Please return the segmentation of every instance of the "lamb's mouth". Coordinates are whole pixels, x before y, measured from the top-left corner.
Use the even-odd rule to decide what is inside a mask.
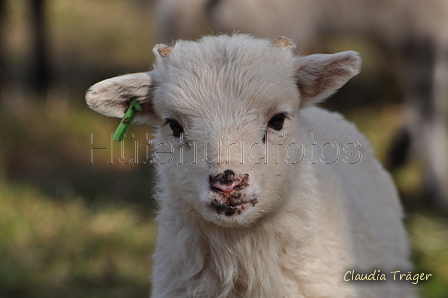
[[[212,200],[211,205],[216,211],[219,215],[223,213],[227,216],[231,216],[235,214],[235,213],[240,214],[245,210],[248,204],[255,206],[258,202],[259,201],[255,198],[248,200],[236,199],[226,203],[219,201],[216,199]]]

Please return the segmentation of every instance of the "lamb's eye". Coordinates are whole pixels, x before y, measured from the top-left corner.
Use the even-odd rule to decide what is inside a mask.
[[[173,132],[173,136],[178,137],[183,133],[183,129],[179,122],[173,119],[167,119],[164,125],[169,124],[170,127]]]
[[[287,116],[285,113],[281,113],[274,115],[269,121],[267,126],[275,130],[281,130],[283,127],[284,121]]]

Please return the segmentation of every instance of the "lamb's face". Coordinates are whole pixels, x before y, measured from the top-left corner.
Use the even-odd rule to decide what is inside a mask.
[[[182,45],[173,49],[168,57],[160,59],[154,70],[156,85],[154,93],[154,108],[164,123],[157,135],[156,144],[169,144],[173,151],[169,161],[158,159],[158,167],[164,181],[169,181],[174,196],[187,208],[192,208],[204,218],[223,226],[247,225],[266,213],[279,208],[286,196],[288,180],[294,167],[288,166],[279,152],[279,144],[295,142],[298,124],[296,120],[299,109],[300,96],[295,79],[295,69],[292,52],[272,47],[266,40],[259,40],[258,46],[240,44],[240,48],[227,48],[223,45],[218,45],[218,49],[200,48],[202,52],[183,50]],[[262,45],[268,49],[260,52]],[[241,54],[241,47],[245,48],[245,52]],[[270,61],[267,65],[259,61]]]
[[[243,35],[202,38],[199,42],[179,42],[172,48],[162,45],[156,46],[155,51],[157,58],[153,71],[147,74],[128,75],[100,82],[89,90],[87,100],[91,108],[108,115],[120,116],[130,98],[139,100],[145,109],[135,120],[150,123],[158,127],[154,142],[155,148],[153,161],[157,166],[161,178],[162,208],[173,208],[180,212],[187,212],[221,226],[245,226],[253,223],[268,213],[280,211],[289,198],[291,176],[299,176],[296,181],[300,182],[300,164],[291,161],[299,160],[302,152],[298,150],[290,150],[290,145],[300,142],[301,129],[298,114],[301,107],[328,96],[355,74],[359,66],[359,59],[354,52],[332,55],[316,55],[303,58],[295,56],[292,50],[294,46],[290,40],[282,38],[272,42]],[[114,102],[111,97],[119,98]]]

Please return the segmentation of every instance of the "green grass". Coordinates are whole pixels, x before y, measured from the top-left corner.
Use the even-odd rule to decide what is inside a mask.
[[[29,185],[17,183],[6,183],[1,179],[0,190],[2,196],[0,212],[0,297],[6,297],[100,297],[129,297],[124,293],[133,293],[138,297],[146,297],[149,290],[150,257],[154,244],[156,228],[149,217],[145,218],[137,214],[132,205],[124,206],[112,204],[94,212],[80,199],[56,202]]]
[[[447,297],[448,289],[448,219],[445,217],[437,217],[426,214],[416,213],[412,213],[407,220],[408,224],[411,246],[413,250],[416,267],[418,272],[432,273],[433,277],[423,284],[419,289],[422,297],[435,298],[440,298]]]
[[[154,244],[156,229],[153,223],[153,203],[151,199],[150,168],[141,164],[124,164],[119,162],[120,148],[118,144],[114,144],[116,151],[113,164],[109,164],[110,154],[94,153],[94,163],[90,164],[91,147],[96,146],[110,146],[110,134],[119,120],[103,118],[84,108],[80,108],[63,100],[53,101],[49,98],[44,102],[38,103],[26,100],[22,102],[0,105],[0,126],[7,129],[0,130],[1,145],[0,151],[0,297],[147,297],[149,292],[150,258]],[[131,131],[143,136],[147,133],[146,129],[132,127]],[[132,143],[128,142],[125,151],[132,152]],[[92,132],[95,136],[93,146],[90,138]]]

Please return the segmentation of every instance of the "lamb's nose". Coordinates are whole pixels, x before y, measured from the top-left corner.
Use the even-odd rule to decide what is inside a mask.
[[[241,179],[237,179],[236,175],[235,174],[232,170],[227,170],[222,173],[218,174],[214,176],[210,176],[210,185],[213,190],[217,191],[228,192],[226,193],[233,191],[235,187],[236,187],[242,183]]]
[[[216,183],[211,184],[212,188],[216,190],[229,193],[229,192],[233,191],[235,187],[241,184],[241,182],[240,180],[236,180],[229,184],[223,184],[219,182],[214,182]]]

